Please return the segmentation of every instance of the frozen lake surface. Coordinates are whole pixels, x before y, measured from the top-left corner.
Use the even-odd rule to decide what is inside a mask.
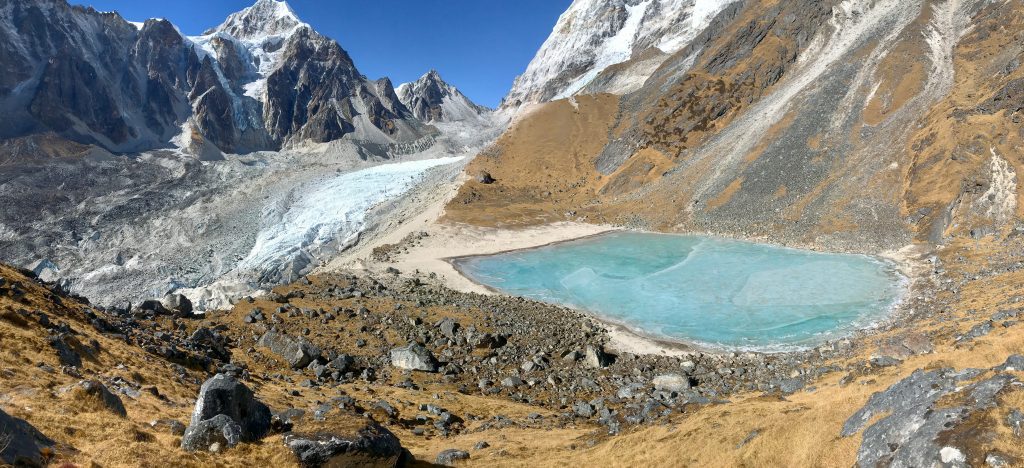
[[[810,346],[872,325],[885,318],[903,290],[902,280],[891,265],[868,256],[821,253],[711,237],[620,232],[532,249],[456,260],[457,266],[468,278],[506,293],[577,307],[652,336],[712,346],[760,350],[778,350]]]

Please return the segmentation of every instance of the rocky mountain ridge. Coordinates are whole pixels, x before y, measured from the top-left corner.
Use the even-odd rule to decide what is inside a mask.
[[[254,5],[230,16],[224,23],[198,37],[184,37],[168,20],[152,19],[138,25],[127,22],[120,15],[67,4],[66,0],[46,0],[39,2],[8,2],[0,8],[0,57],[4,57],[5,73],[0,88],[0,107],[15,118],[0,131],[0,138],[16,138],[51,132],[74,141],[97,145],[114,152],[135,152],[177,145],[203,157],[216,158],[219,154],[271,150],[305,142],[326,142],[343,138],[367,142],[383,148],[429,139],[436,131],[421,124],[400,101],[388,79],[370,80],[360,73],[348,54],[335,42],[304,24],[282,0],[258,0]]]

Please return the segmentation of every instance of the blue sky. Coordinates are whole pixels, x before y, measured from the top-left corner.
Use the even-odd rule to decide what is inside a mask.
[[[396,85],[417,78],[431,68],[437,69],[445,80],[455,85],[477,103],[494,107],[509,89],[515,76],[521,73],[551,31],[558,17],[571,4],[570,0],[288,0],[300,18],[322,33],[336,40],[350,53],[361,72],[371,78],[390,77]],[[181,0],[159,1],[119,0],[71,0],[72,3],[90,5],[101,11],[117,10],[128,20],[139,21],[152,17],[168,18],[187,35],[196,35],[221,23],[226,16],[252,4],[256,0]]]

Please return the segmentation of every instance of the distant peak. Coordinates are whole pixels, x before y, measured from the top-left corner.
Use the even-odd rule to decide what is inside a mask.
[[[412,84],[414,85],[429,86],[450,87],[449,83],[446,83],[436,69],[431,69]]]
[[[239,39],[257,39],[263,37],[282,35],[294,31],[297,27],[306,25],[299,18],[292,8],[285,1],[277,0],[258,0],[253,5],[238,12],[232,14],[219,26],[206,33],[224,32]]]

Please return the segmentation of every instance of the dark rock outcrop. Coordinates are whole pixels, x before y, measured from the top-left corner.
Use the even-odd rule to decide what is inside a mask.
[[[94,380],[87,380],[79,384],[85,394],[97,399],[110,411],[122,417],[127,417],[127,412],[120,398],[111,392],[105,385],[98,381]]]
[[[296,456],[300,465],[306,467],[338,466],[397,467],[403,454],[403,449],[397,437],[385,428],[371,420],[367,425],[352,435],[318,434],[312,435],[290,434],[285,437],[284,443]]]
[[[11,416],[0,409],[0,465],[23,466],[45,466],[48,460],[43,451],[53,446],[55,442],[43,434],[29,423],[21,419]]]

